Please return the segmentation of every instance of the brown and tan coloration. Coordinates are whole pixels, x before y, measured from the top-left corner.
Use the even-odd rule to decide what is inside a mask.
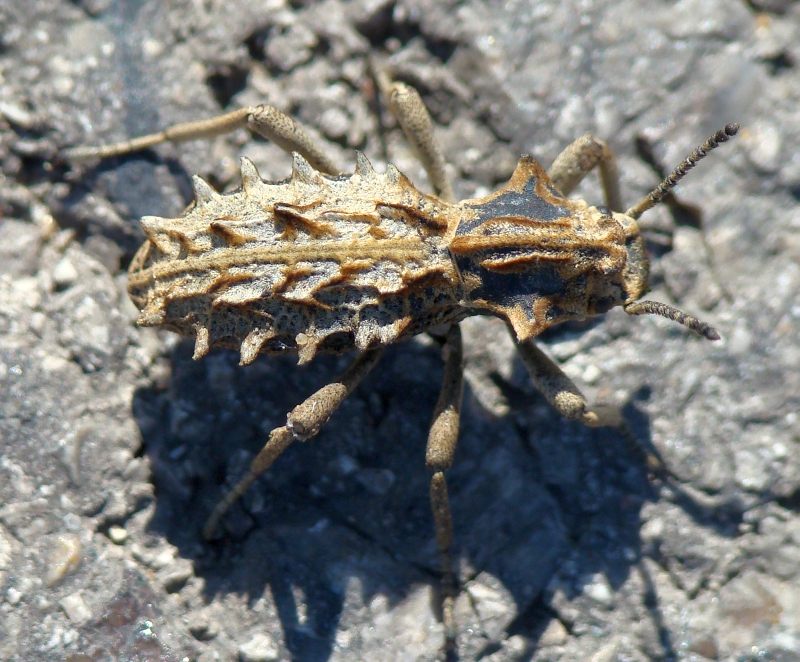
[[[581,202],[564,198],[553,187],[539,163],[524,156],[507,185],[488,197],[452,204],[418,191],[406,177],[390,166],[385,174],[378,174],[360,153],[353,176],[325,177],[295,153],[292,178],[282,183],[264,183],[250,160],[242,159],[242,188],[221,195],[195,177],[196,202],[178,219],[143,218],[142,223],[148,237],[130,266],[129,292],[141,311],[140,325],[159,325],[196,338],[195,358],[203,357],[214,346],[239,348],[243,365],[252,362],[260,352],[298,351],[301,364],[310,361],[316,351],[364,350],[379,347],[474,314],[494,314],[509,321],[519,341],[526,341],[557,322],[596,314],[639,297],[646,283],[647,263],[636,225]]]
[[[390,164],[381,175],[358,153],[354,174],[340,176],[334,164],[295,121],[271,105],[243,108],[212,119],[176,125],[157,133],[112,145],[71,150],[69,158],[100,158],[124,154],[161,143],[209,136],[245,126],[293,153],[293,176],[282,183],[263,182],[252,162],[242,158],[242,187],[222,195],[195,176],[195,202],[177,219],[146,217],[141,221],[147,237],[129,268],[129,293],[140,310],[139,324],[163,326],[194,338],[196,360],[216,346],[238,348],[242,365],[252,362],[259,353],[298,352],[300,364],[310,361],[318,351],[357,351],[357,357],[336,380],[313,393],[288,413],[285,424],[273,429],[245,475],[224,496],[205,523],[204,537],[212,537],[226,511],[292,443],[311,439],[379,360],[384,347],[427,330],[443,338],[444,378],[430,428],[426,452],[430,496],[443,582],[441,605],[447,659],[455,659],[457,635],[454,606],[458,583],[451,556],[453,529],[446,480],[456,450],[463,385],[463,350],[458,322],[469,315],[495,315],[506,320],[536,389],[566,418],[597,426],[603,420],[563,371],[536,346],[535,337],[555,323],[602,313],[619,304],[631,315],[657,314],[678,322],[711,340],[720,337],[711,326],[666,304],[639,300],[647,287],[648,261],[636,219],[660,200],[706,153],[735,134],[738,127],[730,124],[703,143],[652,192],[622,214],[619,191],[614,157],[607,145],[589,134],[577,139],[560,154],[547,173],[533,158],[523,156],[508,183],[490,196],[454,203],[441,152],[434,141],[430,118],[417,91],[378,74],[376,81],[428,173],[436,195],[423,194]],[[598,168],[607,208],[566,197],[589,171]]]
[[[463,211],[455,236],[449,246],[465,284],[465,300],[471,311],[492,313],[509,321],[519,342],[527,341],[556,323],[602,313],[614,306],[638,299],[645,290],[649,265],[636,222],[621,214],[615,214],[579,200],[567,199],[556,190],[544,169],[531,157],[525,156],[519,162],[509,182],[497,192],[479,200],[468,200],[461,203]]]
[[[148,237],[130,266],[129,292],[141,311],[140,325],[160,325],[196,337],[195,359],[205,355],[214,345],[240,349],[242,365],[252,362],[259,352],[298,351],[301,363],[311,360],[317,350],[337,351],[360,350],[386,345],[434,326],[462,319],[460,279],[447,248],[457,223],[456,208],[420,192],[394,167],[379,175],[361,154],[355,173],[344,177],[323,176],[296,153],[292,177],[283,183],[264,183],[250,160],[242,159],[242,187],[222,196],[196,177],[196,201],[180,219],[142,219]]]

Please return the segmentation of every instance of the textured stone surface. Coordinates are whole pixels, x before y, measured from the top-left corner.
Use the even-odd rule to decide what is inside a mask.
[[[589,130],[609,140],[619,155],[625,201],[634,201],[709,133],[731,120],[743,123],[741,136],[704,162],[678,189],[679,204],[649,213],[655,297],[699,314],[721,330],[723,342],[705,343],[663,320],[627,317],[618,309],[599,322],[549,332],[543,343],[593,400],[620,406],[633,439],[658,451],[680,479],[651,482],[630,443],[612,429],[589,430],[560,420],[533,390],[501,324],[473,318],[464,323],[469,370],[460,448],[450,478],[462,592],[457,603],[462,659],[792,659],[800,647],[797,598],[800,593],[800,307],[799,12],[793,3],[704,1],[489,2],[376,1],[254,2],[0,0],[0,630],[0,658],[20,660],[116,655],[131,659],[234,659],[240,654],[298,660],[435,659],[442,629],[432,609],[437,563],[424,467],[424,442],[442,371],[436,345],[421,338],[397,348],[345,404],[315,442],[291,449],[226,518],[227,537],[203,544],[198,531],[213,504],[289,408],[340,370],[346,360],[324,357],[301,369],[292,360],[266,358],[240,369],[237,355],[219,350],[195,364],[190,342],[133,325],[135,310],[125,294],[124,270],[142,237],[138,216],[176,216],[190,197],[190,174],[199,173],[217,186],[237,185],[238,156],[245,151],[266,178],[284,179],[291,161],[274,146],[239,133],[91,166],[69,167],[55,159],[58,147],[112,141],[241,105],[271,101],[315,129],[344,164],[358,147],[377,165],[390,158],[424,190],[425,178],[388,114],[376,112],[367,56],[388,60],[399,78],[417,86],[431,109],[460,198],[486,193],[507,178],[520,153],[533,153],[547,165],[571,139]],[[598,181],[590,176],[578,194],[599,203]]]

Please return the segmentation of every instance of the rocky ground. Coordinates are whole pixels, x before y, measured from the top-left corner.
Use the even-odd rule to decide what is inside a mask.
[[[93,164],[64,164],[58,153],[63,147],[114,141],[242,105],[270,101],[314,128],[349,169],[357,147],[378,164],[390,159],[423,188],[425,177],[375,94],[367,63],[370,55],[419,88],[432,113],[460,198],[485,194],[507,178],[520,153],[533,153],[547,165],[573,138],[589,130],[609,140],[619,156],[625,201],[635,201],[708,134],[730,121],[742,122],[741,136],[708,158],[679,186],[677,202],[645,215],[653,257],[653,297],[696,313],[719,327],[724,340],[711,344],[662,319],[628,317],[618,309],[599,321],[548,332],[543,344],[591,398],[622,410],[625,430],[589,429],[560,420],[533,389],[500,322],[473,319],[464,324],[469,369],[460,447],[450,480],[462,590],[456,606],[462,660],[800,660],[800,263],[800,73],[800,8],[787,0],[624,0],[508,2],[212,0],[28,0],[0,0],[0,658],[11,660],[433,660],[439,651],[442,629],[434,609],[437,573],[423,446],[442,371],[438,347],[422,338],[395,348],[312,443],[291,449],[226,518],[226,536],[206,544],[198,532],[211,507],[291,406],[336,375],[347,359],[329,357],[299,369],[291,358],[266,358],[241,369],[236,354],[219,351],[193,363],[191,344],[165,332],[137,328],[125,288],[127,265],[142,236],[138,216],[177,214],[191,197],[189,175],[199,173],[220,188],[238,184],[238,156],[246,151],[267,178],[284,179],[291,163],[276,147],[242,133]],[[659,453],[677,477],[649,479],[636,445]],[[600,203],[597,178],[589,177],[578,194]]]

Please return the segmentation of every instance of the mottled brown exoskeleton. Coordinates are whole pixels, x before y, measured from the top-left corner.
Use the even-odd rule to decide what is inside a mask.
[[[730,124],[707,140],[649,195],[623,213],[614,158],[606,143],[586,134],[566,148],[547,172],[531,157],[523,156],[507,184],[491,195],[455,203],[423,101],[412,87],[379,76],[379,86],[428,173],[436,195],[423,194],[391,164],[378,174],[363,154],[357,153],[354,174],[345,176],[296,122],[272,106],[245,108],[208,120],[177,125],[158,133],[105,147],[72,149],[68,158],[100,158],[128,153],[161,143],[210,136],[245,126],[293,153],[292,177],[279,183],[263,182],[251,160],[241,159],[241,187],[223,195],[195,176],[195,202],[177,219],[146,217],[141,220],[147,238],[129,266],[129,293],[140,311],[139,325],[158,325],[195,338],[194,359],[202,358],[214,347],[238,348],[244,366],[263,353],[296,352],[302,365],[321,352],[356,352],[355,360],[339,379],[316,392],[288,413],[286,424],[273,430],[244,477],[219,503],[205,524],[204,535],[211,538],[227,508],[294,442],[311,439],[378,360],[387,346],[425,331],[444,337],[445,375],[428,438],[426,461],[430,474],[430,496],[443,575],[443,616],[447,651],[455,651],[456,633],[453,611],[456,583],[451,560],[452,523],[445,479],[456,449],[463,376],[461,335],[457,324],[469,315],[494,315],[505,320],[535,385],[562,416],[592,425],[603,424],[574,384],[535,344],[536,335],[556,323],[601,314],[618,305],[631,314],[662,314],[711,340],[720,337],[712,327],[666,304],[639,300],[648,287],[648,261],[636,219],[663,198],[685,173],[710,150],[736,133],[738,127]],[[566,197],[589,171],[598,167],[607,206],[602,207]]]

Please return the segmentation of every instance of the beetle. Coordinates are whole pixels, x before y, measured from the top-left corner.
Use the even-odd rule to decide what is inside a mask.
[[[447,652],[456,650],[456,624],[453,614],[456,580],[451,557],[452,525],[445,475],[453,460],[457,441],[463,381],[462,341],[458,323],[470,315],[491,315],[504,319],[536,387],[563,417],[592,425],[604,424],[575,385],[535,343],[536,336],[557,323],[601,314],[618,305],[631,315],[654,314],[668,318],[713,341],[720,336],[712,326],[667,304],[640,299],[648,288],[649,262],[637,219],[666,196],[680,179],[707,153],[736,134],[739,125],[729,124],[706,140],[649,194],[623,212],[614,155],[605,142],[587,134],[566,147],[547,172],[533,157],[523,155],[507,184],[488,196],[455,202],[429,114],[415,88],[382,75],[377,81],[408,140],[415,149],[433,185],[434,195],[423,193],[391,164],[381,174],[358,152],[354,172],[346,176],[298,123],[270,104],[244,108],[211,119],[175,125],[157,133],[108,146],[70,149],[66,157],[75,160],[122,155],[159,144],[212,136],[244,126],[292,153],[292,177],[280,182],[264,182],[251,160],[241,159],[241,187],[223,194],[195,175],[195,200],[179,218],[144,217],[141,221],[146,237],[129,268],[129,294],[140,311],[139,325],[160,326],[195,338],[194,359],[200,359],[214,347],[238,348],[242,366],[264,353],[296,352],[302,365],[321,352],[357,352],[355,360],[334,382],[322,387],[288,413],[286,424],[273,429],[245,475],[215,507],[203,530],[211,539],[225,512],[293,442],[311,439],[376,363],[387,346],[427,331],[444,339],[445,374],[428,437],[426,464],[430,474],[430,498],[443,577],[442,610]],[[587,173],[598,168],[606,206],[567,197]]]

